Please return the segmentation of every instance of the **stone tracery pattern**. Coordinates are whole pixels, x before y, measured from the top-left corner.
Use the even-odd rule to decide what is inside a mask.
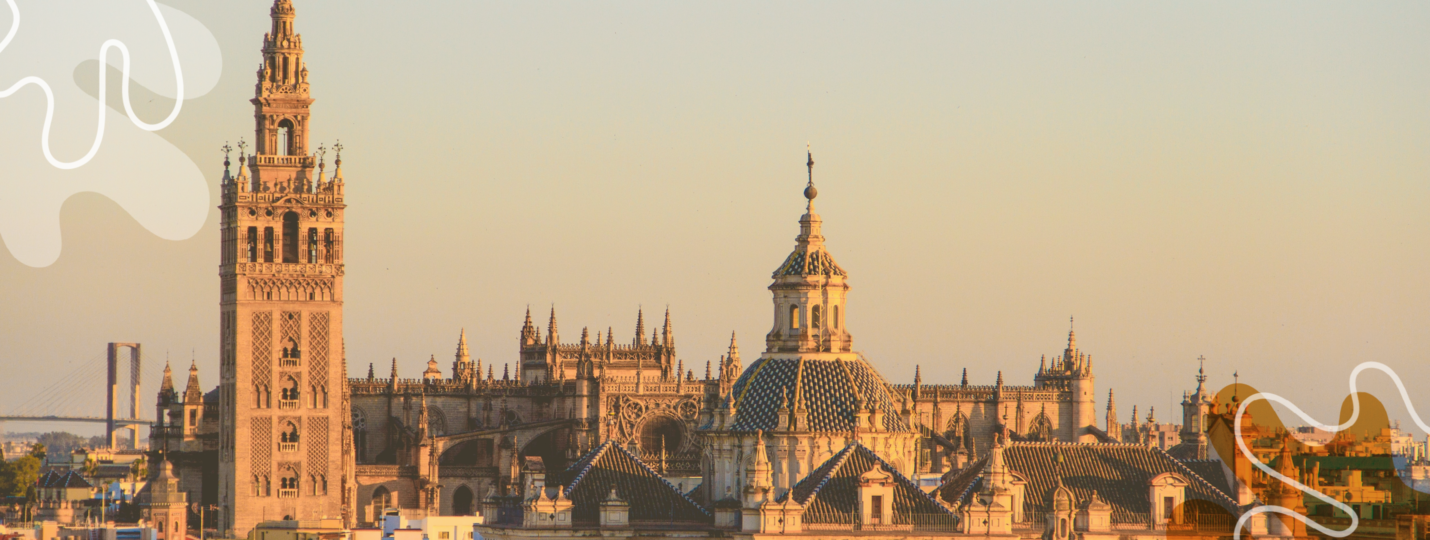
[[[272,336],[272,312],[255,312],[253,318],[252,343],[253,365],[253,378],[255,385],[264,389],[271,388],[271,362],[272,346],[271,342]]]
[[[310,381],[317,386],[326,394],[328,385],[329,343],[329,314],[325,312],[311,313],[309,333],[309,351]]]

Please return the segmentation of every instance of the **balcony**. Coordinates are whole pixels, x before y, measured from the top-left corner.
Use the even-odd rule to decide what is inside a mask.
[[[298,498],[298,489],[278,489],[278,498]]]
[[[299,400],[285,400],[279,399],[279,410],[297,410],[299,407]]]
[[[297,452],[298,448],[298,443],[294,442],[279,442],[279,452]]]
[[[280,367],[291,368],[297,368],[301,367],[301,362],[299,358],[291,357],[285,357],[280,359]]]

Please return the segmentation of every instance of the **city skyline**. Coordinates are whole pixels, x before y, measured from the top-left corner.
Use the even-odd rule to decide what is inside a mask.
[[[431,354],[444,366],[464,328],[474,355],[489,363],[513,362],[523,309],[543,314],[553,303],[568,334],[583,326],[629,336],[639,306],[651,314],[670,306],[686,366],[717,360],[733,330],[754,347],[768,328],[765,281],[793,238],[804,182],[804,143],[812,141],[828,246],[851,274],[849,327],[855,342],[893,383],[909,383],[918,364],[926,382],[954,383],[965,366],[974,384],[1029,380],[1039,358],[1062,350],[1069,316],[1076,316],[1080,344],[1097,359],[1099,406],[1114,388],[1121,408],[1179,402],[1204,354],[1215,389],[1231,382],[1231,372],[1260,389],[1287,395],[1320,419],[1334,419],[1351,367],[1365,359],[1386,362],[1411,381],[1430,374],[1414,360],[1427,313],[1424,203],[1426,108],[1413,91],[1428,75],[1408,32],[1425,11],[1371,14],[1313,6],[1281,28],[1281,46],[1240,23],[1214,20],[1212,8],[1132,8],[1112,18],[1073,9],[1087,29],[1014,19],[1020,8],[948,7],[886,18],[845,6],[772,6],[771,19],[804,14],[795,31],[760,27],[718,51],[701,40],[738,26],[731,13],[667,8],[687,37],[650,15],[582,8],[615,31],[596,30],[579,9],[556,14],[509,5],[454,6],[493,33],[462,44],[479,59],[470,69],[435,59],[429,42],[369,43],[345,31],[391,17],[393,27],[433,16],[423,6],[386,14],[363,7],[305,3],[298,24],[308,38],[319,115],[314,142],[343,140],[351,200],[347,319],[349,376],[397,358],[402,374],[416,377]],[[205,385],[217,383],[216,211],[193,239],[157,240],[111,203],[89,193],[66,204],[63,254],[53,266],[36,269],[0,256],[0,294],[11,307],[0,318],[12,338],[0,345],[17,381],[46,385],[50,366],[98,354],[108,341],[142,341],[150,363],[172,350],[177,370],[192,349]],[[215,31],[226,61],[218,89],[195,101],[164,136],[186,152],[207,176],[210,198],[217,202],[222,144],[248,135],[245,106],[261,10],[175,2]],[[1322,63],[1284,62],[1338,17],[1350,19]],[[986,43],[1009,44],[983,27],[951,41],[936,23],[958,20],[1015,30],[1028,50],[988,50]],[[1176,14],[1203,16],[1155,38],[1142,26]],[[1192,34],[1211,28],[1228,36],[1220,47],[1202,48]],[[1370,386],[1398,419],[1405,416],[1389,385]],[[1272,20],[1276,12],[1244,8],[1247,20]],[[588,53],[565,48],[581,38],[594,45]],[[391,63],[406,56],[424,56],[411,67]],[[886,23],[914,24],[902,35]],[[427,104],[406,103],[420,89]],[[1075,45],[1056,54],[1058,37]],[[1143,41],[1152,53],[1125,49]]]

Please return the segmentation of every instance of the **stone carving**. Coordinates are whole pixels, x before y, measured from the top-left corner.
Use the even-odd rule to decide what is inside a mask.
[[[309,352],[310,382],[318,387],[326,395],[329,384],[329,375],[328,371],[329,357],[329,314],[324,312],[311,313],[308,344]]]
[[[252,357],[253,381],[260,394],[266,393],[267,389],[271,388],[272,312],[255,312],[253,316]]]
[[[268,478],[271,473],[271,453],[272,449],[271,430],[271,417],[253,417],[251,421],[251,434],[252,450],[250,458],[250,468],[255,477]]]

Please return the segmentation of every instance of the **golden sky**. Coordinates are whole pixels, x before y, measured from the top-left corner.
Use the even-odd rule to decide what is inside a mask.
[[[1214,389],[1240,380],[1288,397],[1329,424],[1338,412],[1351,367],[1364,360],[1384,361],[1409,381],[1430,377],[1423,355],[1429,341],[1430,139],[1430,4],[1341,2],[1055,3],[635,2],[552,4],[439,1],[396,3],[297,0],[313,95],[313,144],[343,140],[347,195],[346,345],[352,373],[397,359],[404,375],[416,376],[430,354],[448,371],[460,328],[486,363],[514,362],[522,314],[529,304],[542,320],[554,302],[563,337],[575,341],[584,325],[630,340],[637,308],[672,312],[680,356],[699,376],[737,330],[747,363],[757,357],[770,324],[769,275],[793,246],[803,202],[805,143],[812,143],[828,248],[851,277],[847,323],[856,344],[892,382],[909,382],[918,363],[926,381],[954,383],[965,366],[974,384],[990,384],[1000,369],[1010,384],[1029,384],[1040,355],[1060,353],[1074,314],[1080,346],[1093,356],[1100,405],[1112,387],[1125,417],[1134,403],[1170,419],[1203,354]],[[0,254],[0,352],[12,390],[0,409],[79,362],[93,362],[108,341],[143,341],[148,362],[197,360],[205,387],[217,383],[217,212],[192,239],[171,242],[153,236],[107,198],[81,193],[63,207],[63,254],[51,267],[31,268]],[[174,0],[218,37],[224,62],[218,89],[190,102],[164,136],[210,175],[213,207],[225,143],[253,136],[251,97],[269,3]],[[1377,374],[1362,382],[1399,418],[1403,407]],[[140,112],[162,117],[169,106],[160,98]],[[163,175],[163,170],[133,170],[116,175]]]

